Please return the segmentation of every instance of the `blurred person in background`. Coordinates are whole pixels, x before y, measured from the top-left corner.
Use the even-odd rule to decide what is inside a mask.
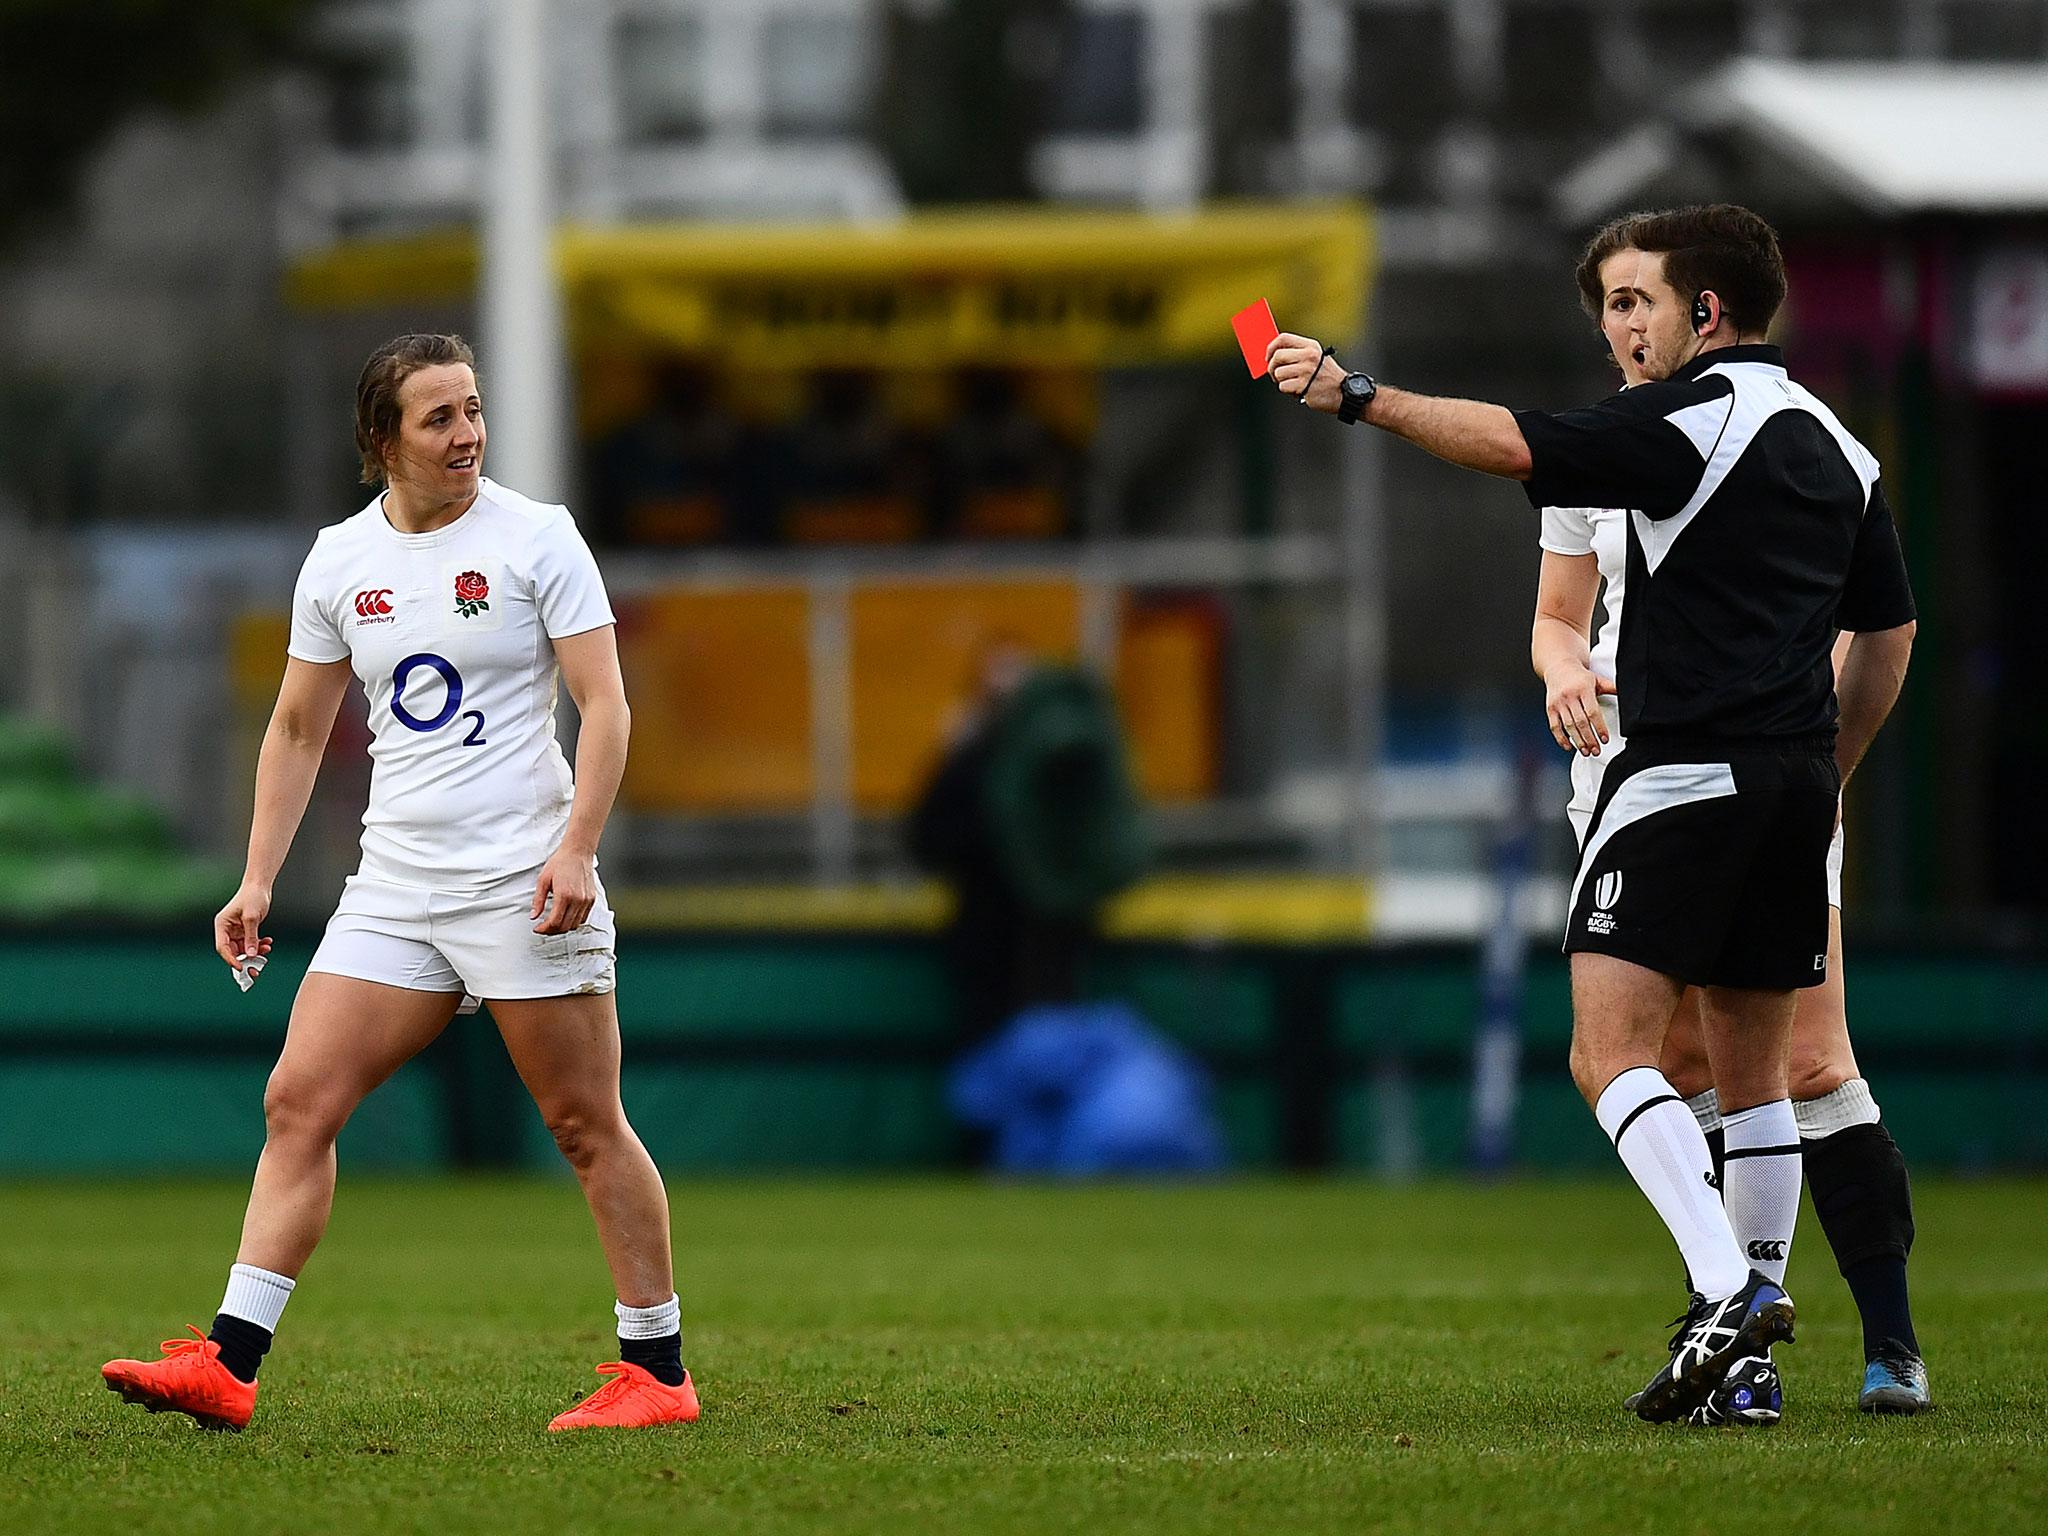
[[[953,725],[946,748],[911,812],[907,836],[914,861],[949,884],[956,903],[945,939],[963,1044],[981,1041],[1029,1006],[1077,1000],[1105,902],[1137,878],[1147,858],[1142,819],[1113,705],[1098,681],[1081,669],[1042,663],[1014,640],[1000,639],[989,645],[976,666],[976,692]]]
[[[649,408],[599,443],[591,459],[592,516],[599,534],[608,543],[647,546],[681,546],[723,542],[762,543],[773,533],[749,498],[760,477],[749,457],[749,432],[733,414],[721,408],[714,376],[700,364],[670,358],[654,369]]]
[[[1570,896],[1567,940],[1573,987],[1572,1075],[1624,1164],[1677,1243],[1696,1288],[1663,1365],[1630,1403],[1645,1421],[1682,1421],[1707,1404],[1733,1365],[1792,1337],[1795,1309],[1781,1282],[1801,1185],[1797,1126],[1789,1091],[1794,994],[1825,980],[1828,962],[1827,849],[1838,820],[1841,789],[1894,700],[1901,673],[1855,667],[1854,652],[1910,637],[1916,608],[1876,461],[1820,401],[1791,380],[1767,332],[1786,294],[1785,267],[1774,229],[1750,210],[1726,203],[1637,216],[1626,227],[1634,262],[1628,348],[1646,383],[1588,408],[1551,414],[1414,394],[1333,365],[1330,347],[1284,332],[1268,346],[1274,384],[1314,408],[1389,431],[1461,466],[1522,482],[1532,505],[1625,506],[1630,612],[1615,679],[1631,750],[1603,780]],[[1723,1116],[1728,1203],[1756,1205],[1774,1246],[1753,1260],[1734,1237],[1704,1133],[1656,1064],[1686,985],[1704,987],[1703,1022]],[[1885,690],[1842,716],[1829,657],[1839,628],[1854,632],[1850,667]]]
[[[687,1422],[699,1416],[695,1387],[682,1363],[665,1188],[620,1105],[613,920],[596,869],[596,847],[623,775],[630,729],[611,612],[600,573],[566,508],[538,503],[480,476],[487,434],[470,349],[458,336],[405,335],[374,352],[356,386],[356,439],[365,483],[382,487],[365,509],[321,532],[296,584],[285,677],[259,759],[246,876],[215,922],[216,949],[246,990],[272,945],[260,932],[353,668],[367,692],[374,765],[359,866],[308,967],[264,1101],[267,1132],[225,1296],[209,1336],[165,1343],[160,1361],[109,1361],[102,1379],[131,1402],[187,1413],[208,1427],[243,1428],[255,1408],[258,1369],[301,1271],[326,1229],[336,1182],[335,1138],[359,1102],[480,998],[486,1001],[515,1065],[587,1197],[616,1287],[621,1360],[598,1368],[608,1383],[550,1423],[550,1430]],[[576,775],[557,745],[553,705],[559,676],[580,711]]]
[[[959,407],[947,423],[937,445],[941,480],[939,530],[944,536],[971,539],[1052,539],[1070,533],[1081,475],[1081,454],[1030,409],[1017,375],[1008,369],[980,368],[963,371],[959,381]]]
[[[1828,856],[1829,961],[1825,983],[1799,993],[1793,1024],[1791,1093],[1806,1175],[1819,1219],[1862,1318],[1866,1372],[1858,1404],[1866,1411],[1914,1413],[1932,1403],[1909,1306],[1906,1267],[1915,1228],[1906,1164],[1857,1068],[1847,1025],[1840,914],[1843,831],[1838,822]],[[1532,666],[1546,688],[1546,716],[1557,744],[1573,752],[1568,819],[1583,845],[1606,771],[1624,749],[1614,685],[1627,578],[1627,544],[1623,508],[1541,508],[1541,570],[1531,644]],[[1639,253],[1625,244],[1629,216],[1612,221],[1592,236],[1576,271],[1582,304],[1599,325],[1627,388],[1647,379],[1633,352],[1629,322],[1639,298],[1630,283]],[[1682,996],[1664,1044],[1661,1069],[1698,1118],[1721,1173],[1723,1132],[1700,1020],[1701,992],[1689,987]],[[1882,679],[1903,672],[1911,635],[1893,631],[1855,654],[1854,667],[1878,670],[1878,686],[1849,670],[1850,635],[1839,637],[1832,656],[1846,733],[1875,732],[1876,724],[1853,717],[1888,695]],[[1779,1416],[1776,1369],[1767,1356],[1738,1362],[1708,1403],[1693,1413],[1697,1422],[1773,1423]],[[1736,1238],[1753,1260],[1785,1256],[1786,1245],[1756,1227],[1765,1214],[1749,1201],[1727,1202]],[[1591,617],[1604,585],[1604,615],[1596,638]]]
[[[903,543],[927,533],[931,478],[929,444],[890,418],[879,377],[866,369],[827,368],[811,374],[805,411],[780,432],[768,456],[778,491],[781,537],[792,543]]]

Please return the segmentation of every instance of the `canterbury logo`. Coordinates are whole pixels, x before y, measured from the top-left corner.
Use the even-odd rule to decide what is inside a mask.
[[[1619,872],[1611,872],[1599,878],[1594,893],[1596,910],[1609,911],[1616,905],[1623,886],[1623,875]]]
[[[394,589],[369,589],[356,593],[354,600],[355,610],[359,617],[389,615],[393,610],[388,600]]]
[[[1703,1178],[1708,1187],[1717,1190],[1721,1189],[1721,1182],[1718,1176],[1710,1170],[1703,1173]]]
[[[1769,1262],[1781,1262],[1786,1258],[1787,1244],[1785,1240],[1757,1240],[1747,1244],[1746,1253],[1752,1261]]]

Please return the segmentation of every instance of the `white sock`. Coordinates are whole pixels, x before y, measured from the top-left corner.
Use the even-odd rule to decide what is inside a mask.
[[[1782,1099],[1724,1116],[1723,1198],[1734,1233],[1748,1264],[1776,1283],[1783,1284],[1798,1209],[1803,1173],[1797,1123],[1790,1099]]]
[[[224,1298],[218,1310],[222,1313],[254,1324],[273,1334],[296,1283],[292,1278],[250,1265],[237,1263],[232,1266]]]
[[[616,1302],[614,1310],[618,1320],[617,1331],[619,1339],[655,1339],[680,1334],[680,1311],[679,1298],[673,1294],[669,1300],[654,1307],[640,1308],[630,1307],[622,1301]]]
[[[1727,1214],[1713,1187],[1711,1157],[1705,1138],[1687,1105],[1655,1067],[1637,1067],[1621,1073],[1601,1093],[1594,1112],[1635,1181],[1661,1217],[1677,1243],[1695,1290],[1713,1301],[1730,1296],[1747,1282],[1749,1266],[1737,1245]]]
[[[1865,1080],[1855,1078],[1846,1081],[1830,1093],[1810,1099],[1792,1101],[1800,1137],[1811,1140],[1822,1139],[1859,1124],[1876,1124],[1882,1116]]]
[[[1691,1110],[1703,1134],[1709,1134],[1720,1127],[1722,1123],[1718,1108],[1718,1099],[1715,1090],[1709,1089],[1686,1100],[1687,1107]]]

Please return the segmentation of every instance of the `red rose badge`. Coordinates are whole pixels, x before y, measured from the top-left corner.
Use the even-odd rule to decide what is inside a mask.
[[[457,576],[455,584],[456,611],[465,618],[474,616],[478,612],[489,608],[488,595],[489,589],[487,579],[480,571],[465,571]]]

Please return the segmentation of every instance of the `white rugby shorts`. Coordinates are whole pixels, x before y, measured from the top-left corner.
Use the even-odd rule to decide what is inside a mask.
[[[474,1012],[479,998],[513,1000],[611,992],[615,985],[615,923],[600,882],[596,904],[584,926],[561,935],[537,935],[530,913],[537,868],[475,895],[454,895],[352,875],[308,969],[412,990],[464,994],[460,1012]]]
[[[1570,765],[1571,797],[1565,810],[1576,842],[1583,846],[1588,826],[1596,806],[1605,770],[1613,762],[1626,744],[1618,729],[1618,713],[1611,699],[1602,699],[1602,705],[1611,740],[1604,745],[1600,756],[1591,758],[1574,753]],[[1844,852],[1844,833],[1842,825],[1838,823],[1827,853],[1827,885],[1829,905],[1838,910],[1842,907],[1842,887]]]

